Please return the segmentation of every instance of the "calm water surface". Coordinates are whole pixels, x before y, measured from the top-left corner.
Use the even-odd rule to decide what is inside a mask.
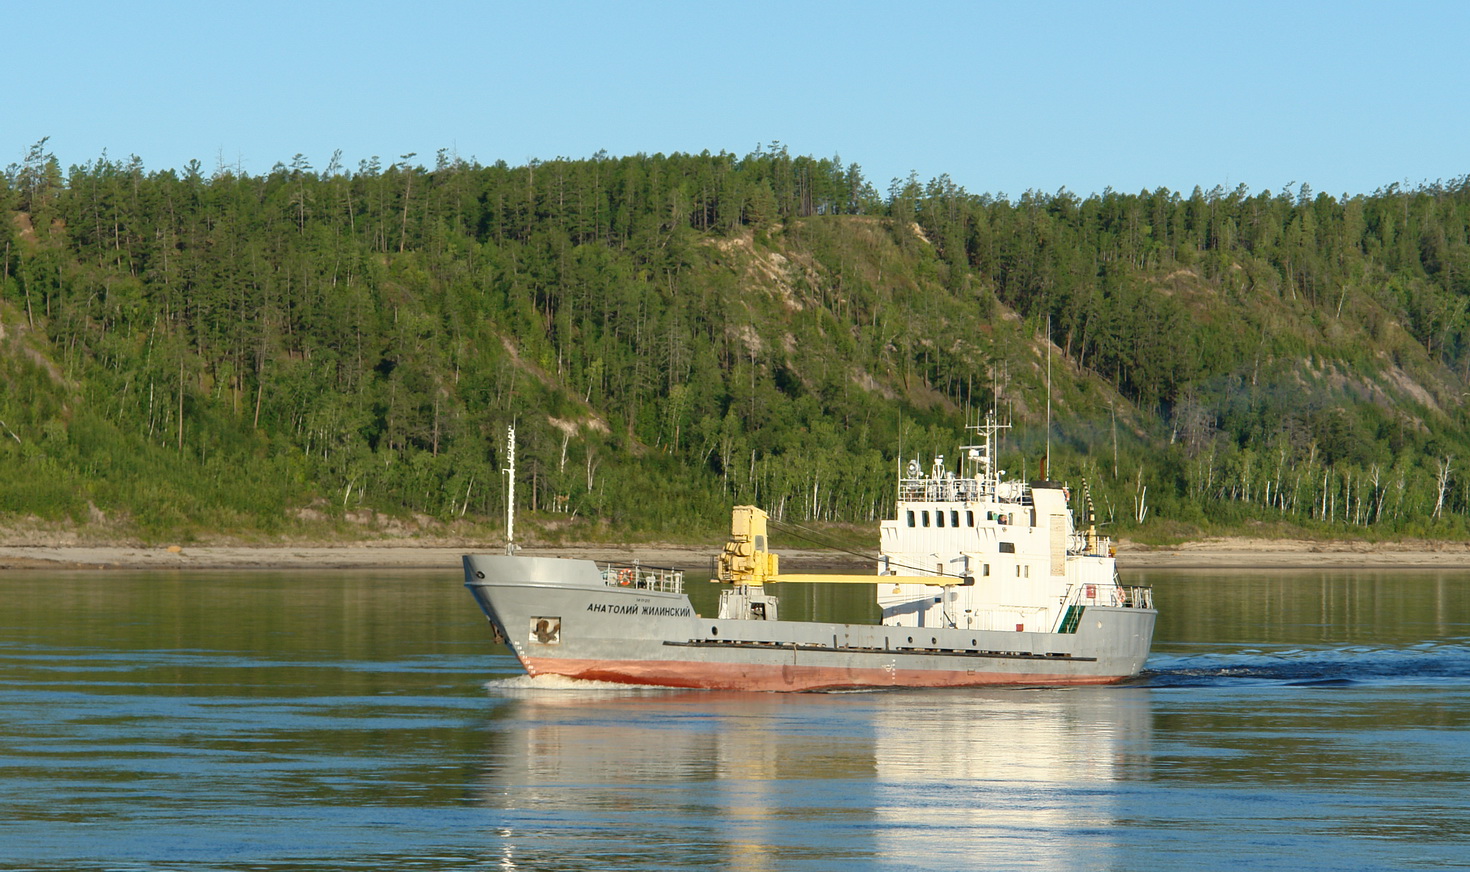
[[[1045,869],[1433,869],[1470,867],[1470,573],[1130,573],[1154,587],[1162,618],[1147,675],[1129,686],[1090,689],[887,692],[785,695],[634,691],[528,681],[490,633],[453,569],[438,573],[0,573],[0,869],[119,870]],[[784,606],[794,618],[813,609],[852,620],[869,612],[855,588],[792,591]]]

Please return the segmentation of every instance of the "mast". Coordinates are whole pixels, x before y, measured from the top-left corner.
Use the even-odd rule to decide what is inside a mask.
[[[1051,315],[1047,314],[1047,323],[1046,347],[1047,351],[1046,389],[1047,395],[1046,432],[1044,462],[1040,479],[1050,479],[1050,444],[1052,425],[1052,364]]]
[[[977,444],[959,446],[962,453],[962,476],[974,476],[981,494],[998,495],[1001,476],[1005,473],[999,467],[999,437],[1001,432],[1011,426],[997,422],[996,414],[993,410],[985,416],[983,422],[967,425],[966,429],[974,431],[979,438]]]
[[[515,551],[514,538],[515,475],[515,432],[514,425],[509,425],[507,429],[507,460],[508,466],[501,471],[507,476],[506,521],[507,530],[506,539],[506,552],[507,556],[513,556]]]

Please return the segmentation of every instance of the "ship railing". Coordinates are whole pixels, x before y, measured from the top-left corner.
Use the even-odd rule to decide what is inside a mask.
[[[1029,486],[1023,482],[997,482],[992,480],[950,476],[944,477],[920,476],[900,478],[898,482],[898,500],[909,502],[975,502],[988,501],[1025,506],[1035,505]]]
[[[1152,590],[1151,586],[1120,586],[1120,590],[1126,599],[1125,606],[1134,608],[1153,609]]]
[[[900,501],[923,502],[979,502],[985,495],[993,495],[990,489],[983,486],[983,482],[974,479],[957,477],[947,478],[920,477],[918,478],[902,478],[899,482],[899,497]]]
[[[601,565],[601,572],[605,585],[612,587],[654,591],[668,593],[683,593],[683,571],[678,569],[644,565],[637,562],[629,563],[617,563],[609,562]]]
[[[1087,556],[1106,557],[1111,556],[1111,539],[1104,536],[1097,536],[1095,543],[1089,543],[1086,531],[1073,531],[1068,538],[1067,554],[1075,556]]]
[[[1129,608],[1153,609],[1151,586],[1089,583],[1080,583],[1072,586],[1063,600],[1063,605],[1102,606]]]

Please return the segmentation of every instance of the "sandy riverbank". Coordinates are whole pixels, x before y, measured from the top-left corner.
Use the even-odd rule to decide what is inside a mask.
[[[328,569],[398,570],[437,569],[458,571],[465,553],[499,553],[499,548],[480,548],[462,545],[428,545],[406,546],[399,542],[315,546],[187,546],[182,548],[109,546],[0,546],[0,569],[297,569],[301,570]],[[649,545],[525,547],[517,552],[526,556],[577,557],[601,561],[630,562],[692,570],[707,570],[717,549],[655,544]],[[782,551],[785,563],[805,568],[851,564],[851,560],[841,553],[821,551]]]
[[[1470,543],[1413,540],[1404,542],[1322,541],[1238,537],[1209,539],[1166,547],[1151,548],[1123,543],[1118,546],[1117,560],[1120,570],[1157,568],[1190,569],[1470,569]]]
[[[353,569],[372,570],[443,569],[457,572],[464,552],[495,550],[455,544],[404,545],[401,540],[325,546],[187,546],[174,550],[164,547],[80,545],[0,546],[0,569]],[[1470,569],[1470,543],[1425,542],[1379,543],[1232,538],[1207,540],[1160,548],[1120,544],[1117,557],[1120,570],[1163,568],[1192,569],[1294,569],[1347,568]],[[526,547],[522,555],[579,557],[603,561],[624,561],[694,570],[708,569],[716,549],[654,544],[650,545]],[[782,550],[783,566],[808,571],[823,567],[851,567],[855,561],[841,552]]]

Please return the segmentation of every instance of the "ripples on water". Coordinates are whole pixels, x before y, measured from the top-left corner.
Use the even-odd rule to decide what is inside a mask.
[[[1154,581],[1166,620],[1144,676],[1109,688],[885,691],[784,695],[642,689],[548,677],[530,679],[497,647],[452,573],[369,578],[326,572],[312,576],[107,574],[0,577],[0,868],[11,870],[687,870],[1207,869],[1380,870],[1456,868],[1470,855],[1470,578],[1248,576],[1225,590],[1188,576]]]

